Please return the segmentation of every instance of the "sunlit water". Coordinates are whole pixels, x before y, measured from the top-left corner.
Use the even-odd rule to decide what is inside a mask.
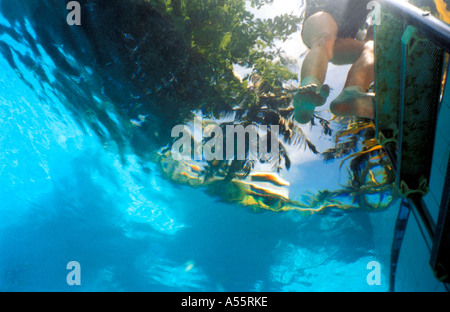
[[[85,98],[77,98],[79,75],[64,85],[75,95],[69,99],[54,86],[61,80],[56,63],[36,39],[35,31],[28,22],[14,24],[0,16],[0,291],[384,291],[388,290],[389,256],[395,210],[371,213],[357,210],[331,214],[319,214],[304,218],[295,213],[255,213],[250,209],[237,204],[225,203],[199,189],[176,185],[161,176],[156,164],[144,161],[131,152],[126,153],[124,162],[113,147],[105,145],[89,127],[82,125],[66,103],[76,106]],[[299,154],[291,171],[284,175],[291,183],[291,194],[296,197],[308,190],[312,192],[336,187],[346,182],[336,164],[325,165],[321,158]],[[75,260],[81,264],[81,286],[68,286],[66,264]],[[367,284],[367,263],[377,260],[381,265],[381,286]],[[79,67],[84,76],[95,75],[89,67]],[[69,64],[76,68],[78,62],[63,51]],[[115,112],[105,107],[113,120]],[[107,101],[94,96],[91,101]]]

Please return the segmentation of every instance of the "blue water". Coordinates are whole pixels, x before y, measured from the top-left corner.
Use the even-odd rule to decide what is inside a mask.
[[[0,15],[0,291],[384,291],[388,290],[389,256],[395,210],[373,213],[358,210],[302,217],[295,213],[255,213],[246,207],[224,202],[202,190],[173,184],[162,176],[155,163],[143,160],[124,144],[126,153],[120,154],[114,141],[106,142],[98,137],[98,132],[109,133],[107,128],[93,129],[78,117],[79,111],[68,108],[82,105],[86,98],[80,95],[80,79],[90,79],[95,86],[95,70],[79,63],[63,45],[55,48],[78,73],[72,77],[66,75],[62,78],[58,62],[37,39],[34,27],[25,17],[21,22],[7,19]],[[313,159],[292,169],[290,177],[294,194],[307,189],[313,191],[343,183],[336,164],[325,165],[320,159]],[[71,261],[78,261],[81,267],[81,286],[69,286],[65,280],[69,271],[65,266]],[[117,122],[118,132],[124,131],[117,116],[100,91],[87,100],[103,106],[111,120]],[[367,285],[367,263],[377,260],[381,265],[381,285]],[[66,92],[61,92],[62,81]]]

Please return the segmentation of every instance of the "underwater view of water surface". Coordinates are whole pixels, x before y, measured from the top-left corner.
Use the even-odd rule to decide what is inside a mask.
[[[69,25],[67,2],[52,0],[0,0],[0,291],[157,291],[170,292],[199,291],[290,292],[317,291],[387,291],[389,287],[389,264],[394,222],[398,212],[387,157],[375,143],[373,121],[361,118],[336,118],[329,112],[329,102],[317,109],[310,124],[298,124],[293,117],[292,97],[298,87],[299,66],[307,50],[300,37],[304,6],[301,1],[214,0],[170,1],[92,0],[80,1],[80,25]],[[193,158],[175,159],[172,147],[180,135],[171,132],[178,125],[183,125],[193,143],[193,155],[201,147],[217,152],[195,129],[225,129],[231,125],[279,126],[277,153],[267,159],[248,157],[243,160]],[[331,88],[330,101],[342,90],[348,66],[330,65],[327,81]],[[70,285],[68,278],[73,260],[80,265],[80,285]],[[370,283],[373,262],[380,264],[380,282]],[[247,157],[250,153],[248,143],[244,148]]]

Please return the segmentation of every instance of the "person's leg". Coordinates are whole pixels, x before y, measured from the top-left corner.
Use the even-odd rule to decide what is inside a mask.
[[[358,60],[354,63],[349,72],[345,86],[345,87],[354,86],[359,86],[366,90],[368,89],[370,85],[374,80],[375,76],[374,61],[374,41],[369,41],[364,45],[364,49]]]
[[[334,46],[337,38],[338,27],[335,21],[331,15],[325,12],[318,12],[307,19],[303,27],[302,35],[304,43],[311,49],[305,58],[302,67],[301,76],[302,80],[311,76],[317,78],[320,84],[324,83],[328,65],[333,57]]]
[[[336,41],[333,53],[333,59],[330,61],[335,65],[347,65],[354,64],[360,57],[364,50],[364,47],[366,42],[358,40],[351,38],[338,38]]]
[[[303,62],[301,73],[301,84],[300,89],[294,98],[295,118],[298,122],[305,124],[311,121],[314,110],[316,106],[320,106],[324,104],[329,94],[329,86],[323,86],[328,68],[328,64],[333,57],[333,52],[336,39],[337,39],[338,27],[334,19],[330,14],[323,12],[318,12],[308,18],[304,24],[302,33],[303,41],[310,49]]]
[[[354,116],[374,119],[375,116],[374,99],[374,93],[367,93],[367,89],[374,80],[374,43],[372,39],[364,44],[364,48],[360,56],[350,69],[344,89],[340,95],[331,103],[330,108],[333,113],[338,116]]]

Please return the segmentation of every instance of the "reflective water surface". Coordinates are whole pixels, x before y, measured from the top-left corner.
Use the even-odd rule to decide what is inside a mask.
[[[295,25],[300,26],[302,6],[296,3],[290,10],[296,14],[264,22],[268,4],[259,10],[241,1],[194,1],[188,6],[182,0],[180,13],[162,1],[82,1],[82,26],[67,26],[65,4],[50,0],[28,1],[0,0],[0,268],[0,289],[6,291],[386,291],[392,229],[396,214],[392,172],[386,156],[374,138],[374,125],[370,120],[334,118],[325,105],[307,126],[294,123],[291,101],[297,85],[298,62],[304,56],[305,48]],[[176,125],[183,125],[194,146],[217,151],[208,143],[213,137],[195,137],[195,117],[201,118],[200,128],[226,130],[226,126],[279,126],[277,156],[264,160],[249,155],[249,146],[245,144],[246,160],[173,159],[172,148],[177,138],[170,133]],[[346,67],[333,66],[328,77],[334,97],[342,87]],[[68,286],[66,263],[79,261],[82,274],[81,286]],[[367,264],[373,260],[381,264],[381,285],[369,286]],[[272,45],[274,52],[260,53]],[[280,46],[289,52],[275,53]],[[289,50],[299,54],[290,58]]]

